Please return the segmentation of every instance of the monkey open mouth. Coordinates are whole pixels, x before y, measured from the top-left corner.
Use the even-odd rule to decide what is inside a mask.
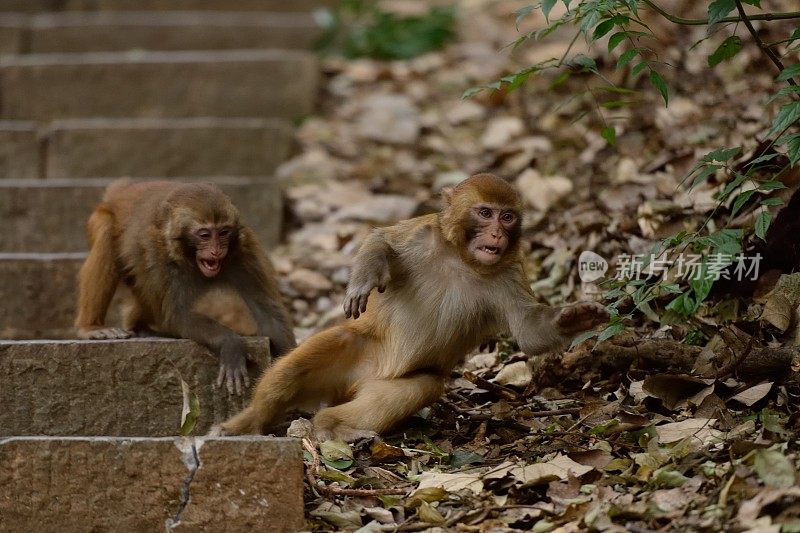
[[[217,259],[206,259],[197,257],[197,263],[199,268],[202,274],[207,277],[213,277],[217,275],[220,271],[221,267],[221,262]]]
[[[496,255],[500,253],[500,249],[499,247],[491,246],[482,246],[478,248],[478,250],[484,253],[492,255]]]

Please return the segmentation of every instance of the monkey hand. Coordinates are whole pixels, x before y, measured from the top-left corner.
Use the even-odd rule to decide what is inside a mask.
[[[560,334],[566,336],[582,332],[591,329],[600,324],[604,323],[608,320],[609,314],[603,305],[595,302],[590,302],[579,302],[565,307],[560,310],[555,319],[555,324]]]
[[[236,342],[232,342],[224,344],[220,352],[220,367],[216,385],[220,388],[225,382],[229,393],[243,394],[246,389],[250,385],[249,378],[246,367],[246,349],[244,343],[238,338]]]
[[[367,273],[363,273],[359,274],[355,268],[348,285],[345,296],[343,306],[345,317],[357,319],[360,315],[366,311],[367,303],[370,292],[375,288],[382,293],[386,290],[387,285],[390,280],[390,272],[388,262],[383,262],[378,269],[372,269]]]
[[[124,329],[112,327],[98,327],[96,328],[80,328],[78,331],[78,337],[82,339],[93,340],[101,340],[126,339],[132,337],[133,333],[130,331]]]

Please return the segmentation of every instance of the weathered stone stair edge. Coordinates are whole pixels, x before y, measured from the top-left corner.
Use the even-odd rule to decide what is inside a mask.
[[[319,76],[317,60],[313,54],[299,50],[257,49],[249,50],[91,52],[87,53],[8,55],[0,57],[0,102],[2,106],[2,118],[45,121],[62,118],[109,117],[182,117],[205,116],[236,117],[277,117],[295,119],[309,114],[313,109]]]
[[[209,530],[214,531],[297,531],[303,528],[303,477],[302,454],[299,443],[294,439],[257,437],[219,438],[195,437],[145,438],[79,437],[11,437],[0,441],[0,531],[156,531]]]
[[[332,7],[340,0],[293,0],[289,2],[282,0],[0,0],[0,11],[24,11],[28,12],[45,11],[85,11],[104,10],[123,11],[142,10],[184,11],[188,10],[233,11],[309,11],[323,7]]]
[[[204,435],[214,423],[220,423],[246,406],[246,396],[231,395],[226,388],[215,388],[219,360],[204,347],[190,340],[146,337],[114,341],[52,340],[0,341],[0,365],[4,385],[0,390],[0,436],[61,435],[84,436],[100,435],[124,437],[156,437],[177,435],[180,425],[183,400],[181,380],[185,381],[200,401],[200,412],[194,432]],[[245,337],[249,357],[248,370],[253,384],[269,362],[269,339],[262,337]]]
[[[142,64],[151,63],[163,64],[176,63],[209,63],[225,61],[231,62],[294,61],[306,61],[314,59],[314,55],[307,51],[273,48],[269,49],[209,50],[186,50],[164,51],[151,50],[139,51],[87,52],[30,54],[8,55],[0,56],[0,67],[13,66],[39,66],[46,65],[55,67],[93,65]]]
[[[130,11],[126,12],[64,12],[27,15],[0,13],[0,53],[11,54],[137,50],[195,50],[272,48],[289,49],[310,49],[323,30],[310,13],[228,12],[198,11],[178,12],[152,11],[148,12]]]
[[[0,218],[5,221],[6,231],[0,233],[0,251],[11,252],[77,252],[86,250],[87,245],[85,225],[91,212],[100,203],[105,188],[116,178],[74,178],[68,179],[25,180],[0,180]],[[230,197],[241,213],[242,222],[254,230],[264,245],[271,247],[279,241],[281,232],[283,201],[278,183],[273,177],[205,176],[172,178],[167,181],[192,182],[209,182],[217,184]],[[159,178],[135,178],[131,182],[141,182]]]

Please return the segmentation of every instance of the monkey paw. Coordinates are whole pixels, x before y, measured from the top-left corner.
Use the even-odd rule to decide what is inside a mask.
[[[368,298],[372,290],[376,288],[381,294],[385,291],[390,280],[389,266],[386,264],[379,268],[377,272],[373,273],[368,276],[361,276],[354,274],[351,278],[348,284],[344,300],[343,308],[346,319],[352,317],[356,319],[366,311]]]
[[[133,336],[133,332],[120,328],[115,328],[103,328],[84,330],[79,332],[79,337],[83,339],[96,340],[101,340],[126,339]]]
[[[591,329],[600,324],[605,323],[608,319],[609,315],[605,307],[598,303],[594,302],[578,302],[578,303],[562,308],[556,318],[556,325],[562,335],[567,335],[582,332]]]
[[[314,435],[318,442],[323,442],[329,440],[339,440],[347,442],[353,442],[364,439],[372,439],[378,436],[376,432],[369,430],[354,428],[339,424],[331,429],[316,428]]]

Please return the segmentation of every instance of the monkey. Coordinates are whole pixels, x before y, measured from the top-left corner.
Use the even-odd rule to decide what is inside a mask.
[[[197,341],[219,357],[220,365],[216,385],[240,394],[250,385],[246,367],[246,347],[241,335],[256,334],[269,337],[272,355],[284,354],[296,345],[291,318],[280,297],[276,273],[253,231],[241,224],[239,212],[228,197],[215,185],[203,183],[150,182],[133,183],[127,180],[118,180],[109,185],[102,200],[88,219],[89,253],[79,272],[79,298],[75,325],[79,339],[122,339],[145,331]],[[131,297],[123,311],[123,328],[105,326],[105,317],[112,298],[121,282],[130,287]],[[226,324],[222,316],[242,317],[242,307],[250,313],[246,320],[230,318]]]
[[[217,435],[259,433],[288,408],[313,408],[325,405],[312,419],[316,439],[325,440],[333,438],[351,441],[384,433],[440,397],[450,372],[468,353],[493,334],[509,330],[525,353],[535,355],[567,346],[575,335],[608,320],[604,306],[593,302],[582,302],[558,308],[537,303],[524,271],[520,248],[521,202],[517,191],[506,181],[492,174],[475,174],[444,193],[444,210],[374,230],[363,242],[353,262],[343,304],[345,317],[353,319],[315,334],[269,368],[257,384],[248,407],[211,431]]]

